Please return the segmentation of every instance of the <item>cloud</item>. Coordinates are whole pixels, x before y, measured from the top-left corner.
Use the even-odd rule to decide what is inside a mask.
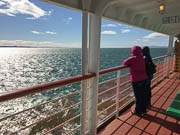
[[[154,32],[155,33],[152,33],[146,36],[143,37],[146,39],[150,39],[160,37],[166,37],[166,35]]]
[[[143,39],[143,42],[148,42],[150,40],[148,39]]]
[[[121,33],[128,33],[132,30],[127,29],[123,29],[122,28]]]
[[[40,35],[38,34],[43,34],[43,33],[36,31],[30,31],[34,34]]]
[[[37,19],[43,16],[50,15],[52,14],[52,11],[45,11],[37,6],[33,3],[28,0],[1,0],[0,5],[0,6],[4,5],[2,6],[4,7],[0,7],[0,14],[5,14],[9,16],[16,16],[16,14],[24,14],[32,16],[33,17],[27,17],[27,19]]]
[[[26,19],[33,20],[37,19],[36,18],[32,17],[26,17]]]
[[[109,34],[114,35],[118,33],[114,31],[104,31],[100,33],[103,34]]]
[[[66,24],[69,24],[72,20],[74,18],[71,17],[69,17],[63,20]]]
[[[32,46],[37,47],[39,45],[45,45],[43,46],[49,45],[52,43],[50,42],[45,41],[43,42],[30,41],[22,40],[0,40],[0,46]]]
[[[5,2],[0,1],[0,6],[5,5]]]
[[[0,46],[20,46],[27,47],[25,46],[30,47],[68,47],[75,48],[79,48],[81,47],[80,43],[62,43],[52,42],[46,41],[42,42],[34,41],[18,40],[0,40]]]
[[[106,25],[102,25],[102,27],[116,27],[118,25],[112,24],[104,24]]]
[[[49,34],[53,35],[57,33],[55,32],[45,31],[47,32],[44,33]]]
[[[141,39],[137,39],[132,42],[136,43],[140,43],[141,41]]]
[[[132,42],[137,43],[147,42],[150,40],[148,39],[136,39],[136,40]]]
[[[48,31],[44,32],[34,31],[35,30],[31,31],[33,34],[37,34],[38,35],[43,34],[41,35],[46,34],[55,35],[57,33],[55,32]]]

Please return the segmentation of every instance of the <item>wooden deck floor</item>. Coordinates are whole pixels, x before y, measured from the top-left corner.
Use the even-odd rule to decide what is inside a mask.
[[[112,121],[111,123],[98,133],[98,135],[180,135],[180,118],[176,118],[171,116],[166,115],[165,112],[173,100],[177,93],[180,88],[180,80],[176,79],[177,73],[172,73],[169,78],[166,79],[152,89],[152,108],[148,110],[147,114],[143,114],[145,115],[141,116],[132,115],[131,112],[131,108],[129,108],[125,113],[121,114],[119,118]]]

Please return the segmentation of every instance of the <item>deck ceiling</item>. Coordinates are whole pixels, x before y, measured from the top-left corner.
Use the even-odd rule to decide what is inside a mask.
[[[50,3],[68,8],[77,10],[81,11],[85,10],[89,12],[94,14],[101,15],[105,18],[111,20],[122,23],[137,27],[138,27],[156,32],[162,33],[164,34],[177,36],[180,32],[180,0],[40,0]],[[166,7],[165,12],[162,16],[159,12],[159,8],[160,2],[158,1],[164,1],[164,3]],[[166,19],[164,20],[170,19],[170,23],[163,23],[162,19]]]

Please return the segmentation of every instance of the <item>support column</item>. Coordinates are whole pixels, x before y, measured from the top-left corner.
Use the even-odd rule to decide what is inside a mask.
[[[82,16],[82,73],[83,75],[87,74],[87,63],[88,65],[87,58],[88,57],[87,50],[87,44],[88,36],[87,38],[88,34],[88,13],[87,11],[83,11]],[[85,81],[82,81],[81,85],[82,95],[81,94],[82,98],[82,102],[81,109],[82,114],[81,119],[81,135],[85,135],[86,129],[86,125],[87,115],[86,117],[87,99],[86,101],[87,97],[87,80],[83,80]]]
[[[87,130],[88,128],[88,135],[96,135],[97,110],[98,94],[98,90],[99,74],[100,48],[100,44],[101,26],[101,16],[96,16],[98,15],[91,14],[90,17],[90,24],[89,31],[90,29],[89,36],[89,59],[88,72],[91,72],[96,73],[96,77],[93,77],[89,82],[89,89],[88,106],[88,118],[87,120],[88,124]]]
[[[173,46],[173,42],[174,36],[170,35],[169,38],[168,52],[168,70],[167,77],[169,77],[170,73],[171,62],[172,52]]]
[[[119,116],[119,99],[120,85],[120,72],[121,74],[120,70],[118,71],[117,72],[117,85],[116,98],[116,118],[120,117]]]

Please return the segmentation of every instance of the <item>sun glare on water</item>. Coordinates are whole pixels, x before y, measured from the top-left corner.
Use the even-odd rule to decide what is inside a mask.
[[[18,54],[19,52],[15,49],[17,48],[0,48],[0,57],[4,56],[8,56],[16,53]]]

